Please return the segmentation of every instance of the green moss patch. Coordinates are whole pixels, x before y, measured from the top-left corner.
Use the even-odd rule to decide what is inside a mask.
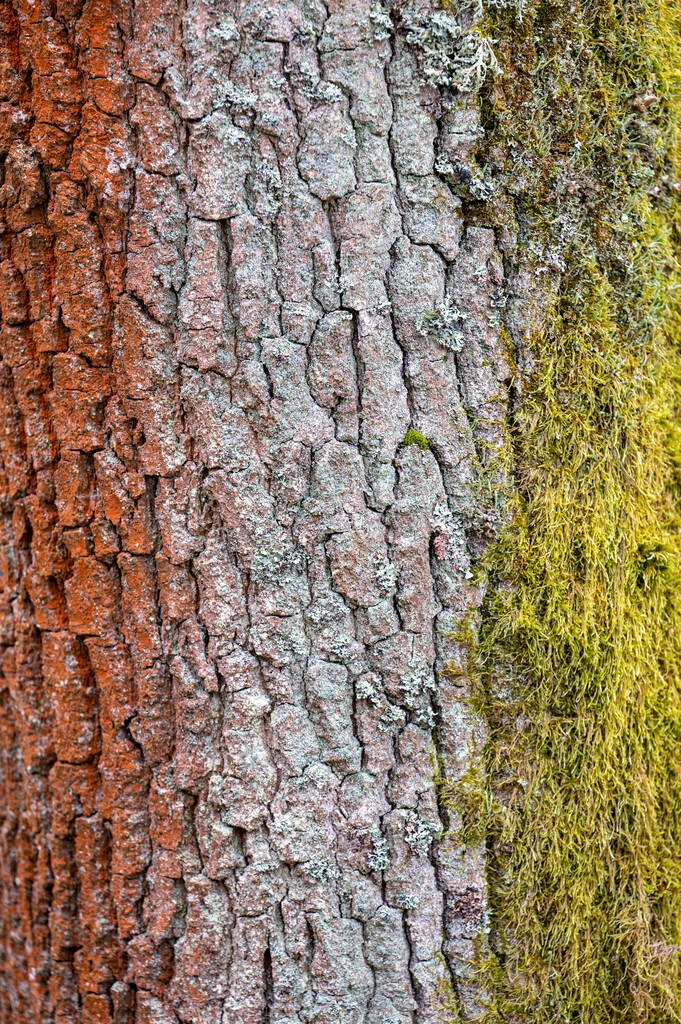
[[[553,282],[548,310],[532,341],[532,368],[519,383],[511,420],[512,522],[483,559],[489,588],[471,657],[474,711],[487,720],[489,739],[478,766],[457,786],[444,787],[445,800],[464,817],[463,841],[486,836],[492,933],[480,946],[478,969],[487,1000],[484,1021],[530,1024],[668,1024],[681,1021],[681,291],[680,243],[681,9],[673,2],[581,0],[572,4],[538,3],[520,21],[504,8],[487,16],[502,70],[483,97],[487,140],[479,158],[494,170],[498,224],[518,228],[518,243],[506,248],[507,261]]]
[[[404,446],[416,445],[423,450],[428,450],[430,447],[430,443],[427,437],[415,429],[410,428],[407,432],[403,441]]]

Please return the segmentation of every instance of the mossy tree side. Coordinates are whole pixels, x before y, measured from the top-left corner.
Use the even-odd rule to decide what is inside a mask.
[[[489,739],[478,764],[458,787],[443,790],[450,805],[463,812],[468,836],[487,836],[492,917],[488,940],[479,942],[479,968],[489,994],[485,1021],[669,1023],[681,1020],[681,579],[680,512],[681,286],[680,265],[681,12],[676,4],[636,2],[531,4],[521,20],[506,10],[489,10],[487,30],[495,39],[501,72],[482,97],[486,135],[478,156],[496,194],[479,212],[512,237],[504,251],[511,285],[504,320],[521,356],[503,466],[510,483],[507,500],[512,522],[478,566],[489,585],[477,637],[469,643],[476,682],[475,710],[488,721]],[[541,310],[542,324],[525,344],[523,301]]]

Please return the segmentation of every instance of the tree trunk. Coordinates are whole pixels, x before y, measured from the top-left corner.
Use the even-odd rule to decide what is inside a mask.
[[[0,0],[0,956],[0,1024],[500,1024],[671,1024],[681,1019],[681,431],[681,21],[676,0],[487,0],[306,0]]]
[[[477,465],[500,445],[511,369],[495,304],[504,280],[494,229],[469,215],[442,169],[464,168],[480,134],[476,93],[444,91],[418,35],[431,9],[412,5],[411,43],[370,0],[133,3],[129,0],[4,0],[0,6],[3,170],[0,300],[2,307],[2,769],[0,1019],[9,1022],[404,1024],[438,1021],[443,994],[470,1011],[477,999],[467,963],[485,920],[483,847],[443,841],[452,817],[438,802],[437,779],[457,780],[469,766],[471,740],[482,731],[460,701],[467,691],[461,633],[483,597],[469,567],[495,527],[477,507]]]

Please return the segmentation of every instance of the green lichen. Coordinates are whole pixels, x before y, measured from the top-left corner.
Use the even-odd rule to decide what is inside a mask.
[[[415,429],[410,428],[407,432],[403,441],[403,446],[416,445],[423,450],[428,450],[430,447],[430,443],[427,437]]]
[[[532,1024],[669,1024],[681,1021],[681,322],[681,12],[674,0],[582,0],[566,5],[541,1],[518,18],[500,9],[487,14],[502,71],[482,98],[486,138],[479,160],[492,167],[499,186],[485,213],[518,239],[504,242],[506,259],[545,284],[546,301],[531,342],[531,370],[519,383],[509,445],[514,493],[504,498],[512,520],[483,558],[488,587],[471,664],[474,711],[486,719],[489,739],[476,767],[440,797],[461,817],[463,841],[486,837],[492,926],[477,963],[481,988],[488,995],[484,1021]]]

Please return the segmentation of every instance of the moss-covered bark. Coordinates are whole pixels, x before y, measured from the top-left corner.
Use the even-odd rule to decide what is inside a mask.
[[[464,816],[465,836],[487,835],[492,916],[490,935],[481,937],[479,967],[489,994],[486,1021],[666,1023],[681,1020],[681,526],[679,402],[681,398],[679,224],[679,158],[681,35],[679,8],[671,1],[597,2],[565,5],[541,1],[524,14],[495,9],[487,16],[501,70],[482,98],[487,135],[477,154],[494,196],[477,207],[507,239],[507,329],[520,355],[505,461],[512,522],[479,565],[489,587],[476,643],[470,647],[477,688],[475,706],[488,720],[490,738],[477,769],[444,796]]]

